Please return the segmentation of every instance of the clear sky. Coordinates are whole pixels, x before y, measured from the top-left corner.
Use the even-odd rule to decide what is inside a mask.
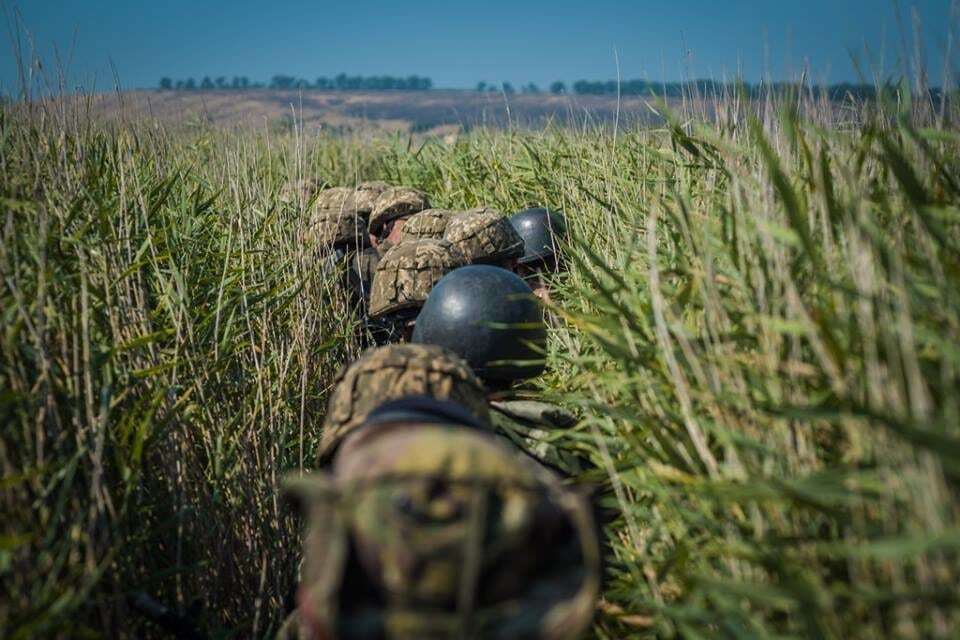
[[[5,19],[0,40],[0,82],[7,93],[14,88],[17,76],[10,33],[16,10],[48,69],[55,66],[54,52],[58,51],[72,85],[110,89],[114,70],[123,87],[155,87],[160,77],[246,76],[263,81],[280,72],[312,80],[321,75],[425,75],[441,87],[473,87],[477,81],[549,84],[552,80],[615,79],[618,59],[621,77],[657,80],[731,76],[739,69],[748,81],[757,81],[767,70],[777,79],[791,78],[808,61],[815,81],[835,82],[858,79],[850,52],[865,62],[865,46],[888,73],[895,73],[912,26],[911,9],[915,7],[923,27],[923,48],[937,85],[951,21],[950,0],[635,0],[629,3],[606,0],[476,0],[471,2],[351,0],[345,1],[153,0],[0,0]],[[29,39],[20,35],[26,51]],[[896,6],[903,18],[898,25]]]

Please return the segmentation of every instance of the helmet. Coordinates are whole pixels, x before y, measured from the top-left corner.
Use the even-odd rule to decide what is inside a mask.
[[[403,226],[402,233],[403,239],[443,238],[445,230],[450,219],[454,216],[455,212],[445,209],[426,209],[409,217]]]
[[[489,422],[489,412],[482,383],[459,356],[441,347],[430,345],[395,344],[366,350],[355,362],[341,370],[335,381],[335,386],[328,403],[318,459],[321,463],[328,461],[342,438],[364,422],[372,411],[385,402],[409,396],[429,396],[438,400],[451,400],[457,402],[485,423]]]
[[[319,209],[346,210],[350,210],[354,207],[351,201],[354,191],[351,187],[333,187],[320,192],[315,203],[315,207]]]
[[[456,215],[448,222],[443,236],[461,250],[469,263],[496,263],[518,257],[523,254],[523,241],[506,218],[493,209],[483,209],[463,212]]]
[[[391,187],[388,183],[381,181],[368,181],[358,184],[352,198],[353,208],[366,219],[370,214],[378,197],[386,190]]]
[[[374,205],[369,218],[369,231],[374,234],[378,233],[384,225],[394,219],[412,214],[429,208],[429,202],[427,196],[421,191],[408,187],[391,187],[380,194]]]
[[[436,282],[447,273],[466,264],[463,255],[452,245],[444,240],[423,239],[402,242],[387,251],[381,258],[376,268],[370,297],[369,316],[374,318],[405,309],[421,307]]]
[[[482,380],[493,382],[507,382],[533,377],[542,373],[546,338],[546,328],[542,313],[528,285],[514,273],[504,269],[487,265],[472,265],[455,270],[441,279],[430,293],[418,316],[412,339],[414,343],[434,344],[446,347],[465,359]]]
[[[288,479],[285,490],[296,498],[307,518],[298,606],[301,629],[310,637],[414,639],[425,638],[506,638],[540,640],[566,640],[578,637],[591,622],[599,592],[599,542],[587,502],[578,494],[563,487],[558,478],[489,433],[452,422],[411,422],[366,426],[350,435],[330,472]]]
[[[316,243],[323,247],[344,248],[365,247],[369,243],[369,239],[364,222],[356,213],[334,209],[320,209],[312,212],[310,225],[305,233],[304,240],[309,243]]]
[[[280,191],[279,197],[282,202],[289,204],[297,204],[301,202],[307,203],[323,186],[323,182],[314,178],[303,178],[303,179],[287,181],[282,187]]]
[[[510,221],[524,242],[524,252],[518,263],[524,264],[555,259],[557,252],[557,241],[566,235],[566,224],[562,214],[543,208],[531,208],[519,212],[510,217]]]

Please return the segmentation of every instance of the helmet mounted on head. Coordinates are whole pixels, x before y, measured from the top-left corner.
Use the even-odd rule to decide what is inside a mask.
[[[392,187],[385,190],[377,197],[369,217],[368,229],[370,233],[379,236],[383,235],[384,227],[390,222],[398,218],[411,215],[430,207],[429,201],[426,195],[422,191],[408,187]]]
[[[518,262],[523,265],[541,262],[555,261],[558,255],[558,245],[566,236],[566,223],[562,214],[543,208],[531,208],[519,212],[510,217],[510,221],[524,242],[524,251]]]
[[[523,252],[523,242],[508,220],[499,212],[492,209],[477,209],[459,213],[453,216],[445,227],[444,238],[454,244],[464,255],[470,264],[505,264],[520,257]]]
[[[443,277],[432,290],[418,316],[412,339],[414,343],[433,344],[446,347],[466,360],[481,379],[493,383],[505,383],[537,376],[543,371],[546,342],[546,327],[541,309],[533,296],[530,287],[518,276],[504,269],[487,265],[472,265],[455,270]]]

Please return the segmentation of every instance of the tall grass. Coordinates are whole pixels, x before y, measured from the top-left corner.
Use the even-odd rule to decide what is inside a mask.
[[[557,129],[540,132],[473,132],[454,142],[221,132],[202,125],[171,133],[144,121],[108,125],[53,105],[6,105],[0,115],[2,194],[0,390],[0,505],[0,636],[161,635],[159,629],[129,610],[128,598],[143,591],[188,615],[213,636],[266,636],[278,627],[294,583],[298,553],[297,524],[277,500],[278,477],[311,461],[331,374],[357,353],[355,316],[299,239],[303,209],[279,207],[276,194],[285,179],[314,174],[338,184],[376,178],[423,187],[440,207],[550,205],[566,211],[573,233],[566,273],[556,277],[558,320],[551,331],[549,372],[537,384],[544,397],[574,405],[583,420],[556,441],[596,463],[580,480],[598,485],[609,552],[604,596],[594,630],[595,637],[948,637],[958,624],[960,425],[960,145],[955,112],[935,119],[928,108],[898,119],[904,104],[846,108],[787,98],[754,103],[720,95],[707,111],[664,115],[666,126],[649,130]]]

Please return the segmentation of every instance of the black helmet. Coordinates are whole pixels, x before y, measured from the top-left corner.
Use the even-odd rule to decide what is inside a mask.
[[[527,264],[538,261],[547,261],[557,258],[557,241],[566,235],[566,226],[564,218],[561,213],[542,208],[530,208],[519,212],[510,217],[510,221],[524,242],[524,253],[519,260],[519,264]]]
[[[542,313],[528,285],[518,276],[508,270],[488,265],[473,265],[456,269],[447,274],[434,286],[418,316],[412,338],[413,342],[444,346],[464,358],[480,378],[488,382],[503,383],[537,376],[543,371],[546,329]]]

